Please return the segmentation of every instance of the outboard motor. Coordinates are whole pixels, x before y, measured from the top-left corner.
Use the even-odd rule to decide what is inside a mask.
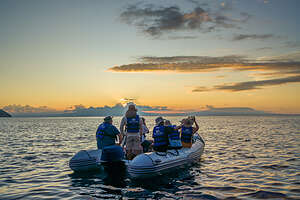
[[[104,168],[104,172],[105,171],[107,175],[104,179],[105,184],[111,185],[119,187],[123,187],[126,185],[124,179],[125,181],[126,171],[126,166],[124,160],[125,155],[122,148],[121,147],[116,145],[114,145],[103,148],[100,162]]]
[[[100,161],[101,163],[110,162],[114,162],[123,161],[124,157],[124,153],[123,150],[120,146],[114,145],[110,145],[112,146],[104,147],[102,150],[101,161]]]

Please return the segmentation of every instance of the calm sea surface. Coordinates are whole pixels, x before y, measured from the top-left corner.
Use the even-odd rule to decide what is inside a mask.
[[[204,153],[198,163],[185,170],[142,182],[133,182],[126,177],[124,187],[116,187],[108,185],[104,182],[105,173],[75,174],[68,168],[68,161],[79,150],[96,149],[95,132],[103,118],[0,118],[0,199],[122,199],[148,198],[158,199],[162,198],[169,199],[300,199],[300,117],[197,117],[200,127],[200,134],[206,142]],[[146,117],[149,129],[153,128],[154,117]],[[167,117],[174,123],[179,123],[179,117]],[[118,126],[122,118],[114,117],[114,124]]]

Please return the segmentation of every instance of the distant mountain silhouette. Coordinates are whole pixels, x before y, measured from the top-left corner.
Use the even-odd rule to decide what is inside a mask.
[[[0,109],[0,117],[13,117],[11,115],[3,110]]]
[[[220,108],[216,108],[212,106],[208,106],[207,108],[209,109],[198,112],[190,113],[190,115],[204,116],[208,115],[217,116],[225,116],[242,115],[275,115],[272,113],[270,113],[253,109],[254,108],[242,107],[230,107]]]
[[[123,116],[128,108],[129,102],[127,105],[117,104],[113,106],[93,107],[86,107],[82,105],[76,105],[62,111],[57,110],[46,107],[47,106],[33,107],[28,105],[24,106],[20,105],[11,105],[3,107],[3,109],[11,113],[15,117],[89,117],[87,116],[103,117],[108,115],[117,116]],[[278,116],[299,116],[300,114],[282,114],[274,113],[258,110],[252,108],[246,107],[216,107],[208,105],[204,108],[194,111],[187,110],[187,111],[182,110],[177,112],[165,106],[158,106],[136,105],[139,114],[143,116],[156,116],[160,115],[165,116],[187,116],[191,115],[198,116],[269,116],[273,115]]]

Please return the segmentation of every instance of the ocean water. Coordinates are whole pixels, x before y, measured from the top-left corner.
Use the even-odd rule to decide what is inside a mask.
[[[205,150],[199,162],[184,170],[141,182],[135,182],[125,177],[122,187],[109,185],[105,180],[105,173],[101,171],[96,173],[76,174],[71,171],[68,166],[69,159],[77,152],[84,149],[92,149],[96,148],[95,132],[102,118],[87,117],[81,118],[0,118],[0,199],[151,199],[300,199],[300,117],[197,117],[200,127],[199,133],[206,142]],[[150,131],[154,125],[154,117],[146,117]],[[179,123],[179,117],[168,117],[172,123]],[[118,126],[122,118],[114,117],[114,124]]]

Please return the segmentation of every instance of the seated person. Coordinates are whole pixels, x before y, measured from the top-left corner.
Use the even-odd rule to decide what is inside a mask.
[[[182,148],[182,142],[181,144],[180,134],[178,130],[178,129],[182,128],[180,126],[172,125],[170,121],[168,120],[166,120],[164,124],[165,126],[165,131],[168,136],[169,141],[169,145],[168,149],[178,149]]]
[[[159,117],[155,119],[156,125],[153,130],[153,137],[154,141],[153,146],[154,151],[161,152],[166,152],[168,148],[169,143],[168,139],[168,135],[165,132],[164,119],[161,117]]]
[[[182,121],[181,130],[181,138],[182,146],[186,148],[190,148],[192,145],[192,140],[193,134],[197,132],[199,128],[199,127],[195,119],[195,117],[188,117],[187,119],[183,119]],[[194,122],[196,127],[193,127],[193,124]]]
[[[101,124],[99,126],[96,132],[97,145],[98,149],[102,149],[107,146],[114,145],[115,145],[115,141],[117,138],[118,135],[119,139],[119,144],[122,140],[122,136],[120,134],[119,130],[113,125],[112,124],[112,117],[110,116],[108,116],[104,118],[104,122]]]

